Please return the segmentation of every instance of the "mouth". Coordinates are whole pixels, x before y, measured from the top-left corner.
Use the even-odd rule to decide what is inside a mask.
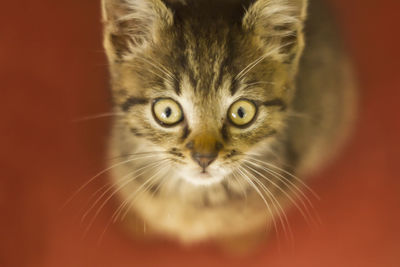
[[[205,168],[201,168],[200,166],[194,165],[185,164],[179,168],[179,166],[176,170],[179,175],[179,177],[188,182],[195,185],[210,185],[218,183],[222,181],[230,173],[222,167],[212,165]]]
[[[203,179],[210,179],[214,177],[206,170],[203,170],[199,173],[199,177]]]

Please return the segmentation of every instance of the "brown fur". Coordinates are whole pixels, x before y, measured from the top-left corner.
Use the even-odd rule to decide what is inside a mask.
[[[304,45],[303,26],[306,15],[306,1],[298,0],[212,1],[169,1],[165,3],[160,0],[103,0],[103,16],[105,28],[105,48],[109,60],[115,111],[125,113],[115,119],[110,147],[111,154],[127,161],[113,168],[113,178],[127,214],[136,213],[153,231],[186,242],[230,238],[254,233],[269,227],[276,227],[283,211],[279,206],[289,201],[294,187],[300,184],[285,172],[303,175],[320,166],[328,159],[344,140],[352,117],[353,97],[350,70],[347,58],[338,44],[332,41],[337,38],[330,22],[324,23],[325,33],[316,26],[313,14],[306,28],[308,41],[298,77],[298,68]],[[171,98],[181,106],[184,114],[183,121],[174,127],[164,127],[156,122],[151,111],[152,103],[160,98]],[[227,120],[227,112],[231,104],[239,99],[249,99],[258,107],[254,121],[246,128],[237,127]],[[190,177],[197,165],[193,157],[197,153],[217,156],[209,166],[211,179]],[[272,175],[257,165],[255,160],[275,165],[284,170],[272,169],[278,174]],[[152,154],[136,154],[136,159],[127,162],[132,154],[152,152]],[[132,172],[143,168],[142,174]],[[324,11],[318,7],[314,14]],[[247,165],[246,160],[253,161],[253,165]],[[263,179],[264,174],[270,181]]]

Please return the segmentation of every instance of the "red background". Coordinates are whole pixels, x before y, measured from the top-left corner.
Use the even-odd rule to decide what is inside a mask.
[[[357,69],[360,83],[360,116],[353,139],[341,157],[311,181],[311,186],[322,199],[314,202],[323,225],[311,230],[299,214],[292,212],[288,215],[294,234],[295,244],[293,248],[284,244],[279,251],[276,241],[265,242],[254,254],[243,257],[230,257],[207,245],[185,248],[167,241],[149,242],[133,241],[114,225],[109,227],[100,244],[98,240],[116,206],[111,204],[102,211],[85,236],[84,231],[93,214],[81,224],[80,219],[92,194],[107,180],[102,177],[82,191],[65,208],[61,208],[66,199],[89,178],[106,166],[104,154],[108,131],[109,119],[100,119],[76,123],[73,119],[110,111],[106,64],[102,51],[99,1],[64,0],[20,1],[3,1],[0,13],[0,260],[0,266],[209,266],[400,266],[400,178],[398,171],[400,122],[399,115],[399,69],[400,41],[398,15],[400,4],[398,0],[332,0]]]

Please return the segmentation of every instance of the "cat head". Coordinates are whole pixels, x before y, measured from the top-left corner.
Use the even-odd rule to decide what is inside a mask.
[[[190,182],[201,184],[215,183],[227,177],[249,153],[267,153],[269,147],[281,137],[294,92],[294,82],[298,63],[303,47],[302,27],[305,16],[306,0],[298,0],[214,1],[152,0],[103,0],[103,16],[105,31],[104,44],[109,61],[115,107],[123,114],[120,122],[131,134],[127,141],[143,144],[135,149],[146,151],[165,151],[165,156],[174,162],[174,170]]]

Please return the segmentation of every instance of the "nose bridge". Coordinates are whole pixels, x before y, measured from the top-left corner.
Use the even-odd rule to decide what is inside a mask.
[[[210,131],[204,131],[192,137],[194,138],[186,145],[191,150],[191,155],[194,161],[198,163],[203,170],[209,165],[217,158],[219,150],[223,147],[216,132]]]
[[[211,131],[207,131],[199,134],[193,138],[193,151],[200,154],[213,154],[213,152],[216,152],[217,144],[217,139],[214,133],[210,132]]]
[[[220,99],[220,95],[216,95],[216,92],[212,90],[199,90],[195,93],[197,93],[197,99],[194,105],[195,107],[195,113],[197,118],[196,122],[196,126],[200,127],[204,130],[198,132],[206,133],[205,132],[213,133],[215,128],[218,123],[218,119],[221,111],[218,103],[218,99]],[[207,84],[202,86],[208,86]]]
[[[206,129],[204,130],[203,130],[197,134],[196,133],[190,142],[189,142],[188,146],[191,150],[193,153],[204,154],[217,154],[218,152],[222,147],[222,143],[219,136],[218,132],[212,129]]]
[[[218,129],[219,127],[217,118],[219,113],[218,106],[213,104],[213,98],[207,97],[200,103],[197,103],[195,113],[197,114],[192,123],[192,128],[193,132],[192,137],[186,145],[190,152],[192,158],[204,171],[218,156],[219,151],[222,149],[222,138]]]

